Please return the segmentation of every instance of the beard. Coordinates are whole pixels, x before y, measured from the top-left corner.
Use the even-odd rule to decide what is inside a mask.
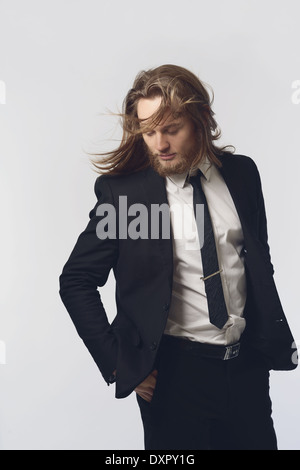
[[[150,152],[149,148],[145,145],[145,150],[148,156],[150,163],[152,167],[159,175],[163,177],[170,176],[174,174],[181,174],[189,171],[192,167],[196,165],[200,148],[199,142],[197,141],[192,148],[188,151],[184,153],[177,153],[175,159],[176,157],[176,162],[170,161],[171,162],[161,160],[158,154]]]

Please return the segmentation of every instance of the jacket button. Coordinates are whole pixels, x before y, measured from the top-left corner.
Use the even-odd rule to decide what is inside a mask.
[[[152,342],[150,346],[150,350],[154,351],[154,349],[155,351],[157,347],[157,343],[156,342]]]
[[[165,305],[164,303],[163,310],[164,312],[165,310],[165,312],[169,310],[169,305],[167,302]]]

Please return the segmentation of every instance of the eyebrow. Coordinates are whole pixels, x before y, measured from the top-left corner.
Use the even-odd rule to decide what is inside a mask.
[[[169,129],[171,127],[177,127],[181,125],[182,123],[182,121],[177,121],[179,122],[173,122],[165,126],[163,126],[161,130],[163,131]]]
[[[182,121],[178,121],[176,122],[177,121],[170,123],[162,127],[161,130],[163,132],[169,129],[170,128],[175,127],[179,127],[183,125]],[[149,132],[153,131],[155,129],[149,128]],[[145,128],[145,132],[147,128],[147,126],[146,125]]]

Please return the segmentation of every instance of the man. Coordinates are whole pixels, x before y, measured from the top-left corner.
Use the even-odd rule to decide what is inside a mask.
[[[273,277],[274,272],[269,251],[265,210],[259,174],[255,164],[249,157],[233,154],[214,143],[220,136],[208,93],[199,79],[186,69],[172,65],[165,65],[139,74],[124,101],[123,138],[119,148],[93,164],[104,173],[96,180],[95,189],[98,200],[90,215],[90,221],[78,240],[60,276],[60,295],[78,331],[108,384],[116,382],[116,398],[124,398],[135,390],[144,426],[146,449],[189,449],[272,450],[277,449],[269,391],[269,370],[293,370],[296,365],[292,336],[279,300]],[[109,323],[97,289],[105,284],[111,268],[116,280],[117,314],[113,322]]]

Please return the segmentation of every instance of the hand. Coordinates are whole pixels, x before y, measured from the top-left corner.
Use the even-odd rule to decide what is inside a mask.
[[[156,386],[158,370],[153,370],[151,374],[139,385],[135,388],[135,392],[142,398],[146,401],[150,403],[152,400],[154,391]]]

